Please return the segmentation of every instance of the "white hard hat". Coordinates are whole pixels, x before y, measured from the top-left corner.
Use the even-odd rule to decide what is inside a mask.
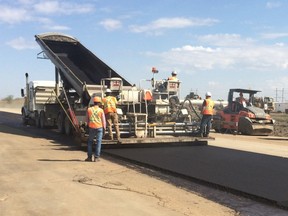
[[[171,75],[172,74],[173,75],[177,75],[177,72],[176,71],[172,71]]]
[[[206,92],[205,96],[207,96],[211,97],[212,96],[211,92]]]
[[[106,89],[106,92],[104,93],[110,93],[113,92],[109,89]]]

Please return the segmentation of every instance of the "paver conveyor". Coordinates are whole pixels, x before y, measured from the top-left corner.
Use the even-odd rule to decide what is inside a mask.
[[[35,35],[36,40],[44,52],[46,56],[50,59],[57,69],[60,69],[60,75],[63,82],[65,88],[74,88],[78,95],[82,95],[83,91],[83,86],[86,82],[87,85],[100,85],[101,79],[105,78],[114,77],[118,77],[122,79],[124,86],[132,86],[129,82],[106,64],[85,47],[75,38],[67,35],[56,33],[49,33],[45,34]]]

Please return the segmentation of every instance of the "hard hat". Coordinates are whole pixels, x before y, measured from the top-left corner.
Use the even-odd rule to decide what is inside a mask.
[[[205,96],[207,96],[211,97],[212,96],[211,92],[206,92]]]
[[[110,93],[113,92],[109,89],[106,89],[106,92],[104,93]]]
[[[93,100],[94,102],[95,103],[100,103],[101,102],[101,98],[97,96],[96,97],[95,96]]]
[[[171,75],[172,74],[173,75],[177,75],[177,72],[176,71],[172,71]]]

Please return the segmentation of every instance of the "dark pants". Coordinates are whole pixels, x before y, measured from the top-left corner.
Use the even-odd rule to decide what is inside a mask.
[[[201,120],[200,129],[200,133],[205,136],[209,136],[208,135],[210,131],[211,125],[212,115],[203,115]]]

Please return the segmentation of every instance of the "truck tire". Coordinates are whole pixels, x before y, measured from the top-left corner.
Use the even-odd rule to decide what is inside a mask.
[[[35,126],[38,128],[40,128],[40,117],[38,112],[36,110],[35,113]]]
[[[46,119],[45,112],[42,110],[40,113],[40,120],[39,118],[40,124],[40,128],[43,129],[45,128],[46,124]]]
[[[72,134],[72,128],[73,130],[72,125],[68,117],[66,116],[65,115],[64,124],[65,134],[69,136],[70,135]]]
[[[216,133],[222,133],[223,129],[224,130],[226,129],[222,128],[222,124],[223,120],[221,117],[222,116],[216,116],[218,115],[214,116],[213,115],[213,120],[211,124],[212,127],[211,128],[215,130]]]
[[[22,117],[22,121],[23,125],[26,125],[24,126],[28,125],[28,120],[25,113],[24,109],[22,109],[21,112]]]
[[[57,120],[57,124],[58,132],[61,132],[59,133],[63,134],[65,133],[64,118],[64,113],[62,112],[58,114]]]

